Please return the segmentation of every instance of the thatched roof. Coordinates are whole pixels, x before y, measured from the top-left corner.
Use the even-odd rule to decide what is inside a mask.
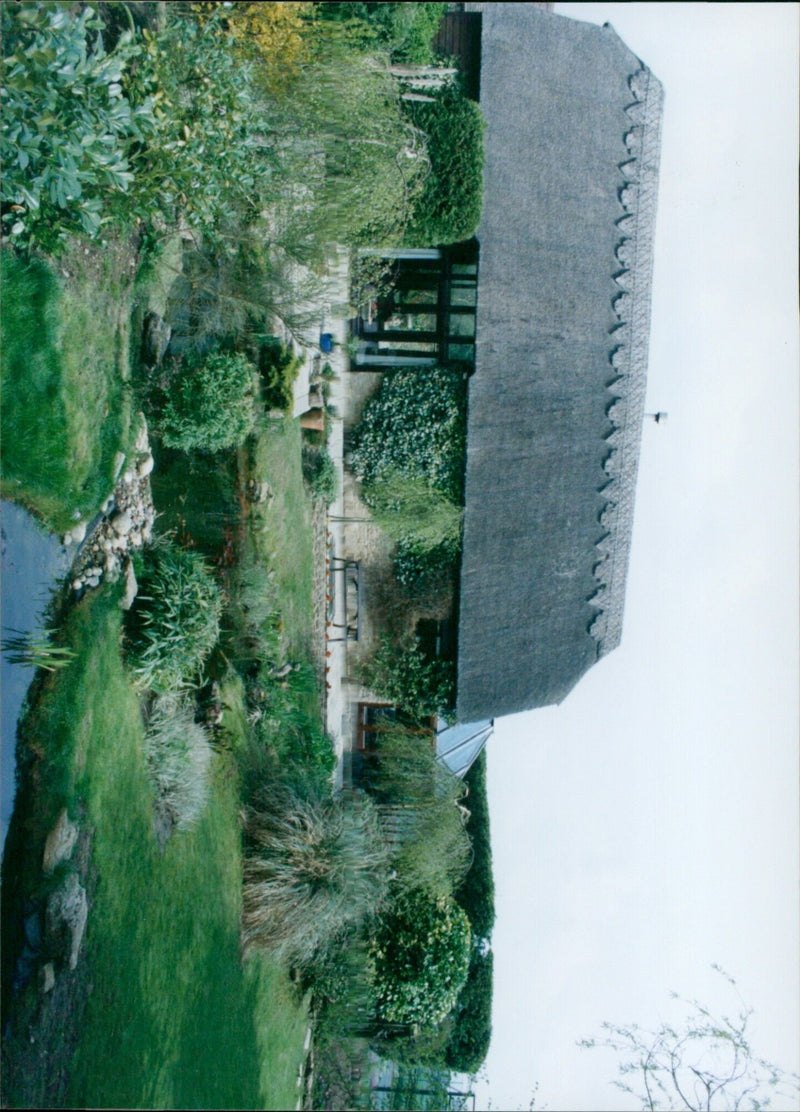
[[[480,243],[476,370],[470,383],[465,523],[459,628],[458,717],[466,722],[562,701],[581,675],[620,640],[644,402],[662,94],[661,84],[610,28],[582,23],[522,4],[490,3],[482,8],[481,106],[487,120],[484,218],[477,233]]]

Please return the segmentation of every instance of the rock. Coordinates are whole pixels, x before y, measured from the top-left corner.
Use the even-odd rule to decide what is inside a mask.
[[[79,591],[84,585],[82,577],[76,577],[72,582],[72,586],[75,591]]]
[[[52,961],[41,967],[39,974],[40,982],[40,992],[45,995],[55,987],[55,970]]]
[[[134,445],[135,450],[140,453],[147,451],[149,442],[148,429],[146,419],[143,412],[138,412],[138,418],[140,425]]]
[[[142,354],[143,362],[151,366],[157,366],[163,359],[171,338],[171,327],[157,314],[149,311],[143,323]]]
[[[85,891],[79,881],[77,874],[71,873],[65,879],[64,883],[48,898],[45,916],[47,937],[55,956],[60,960],[66,960],[71,971],[76,968],[88,916],[88,903]]]
[[[111,525],[114,530],[120,537],[129,533],[132,527],[132,519],[130,514],[127,510],[123,510],[116,513],[111,520]]]
[[[85,522],[81,522],[70,530],[70,536],[73,543],[79,544],[86,538],[87,526]]]
[[[73,543],[71,533],[67,532],[62,539],[62,543],[64,547],[69,547]]]
[[[59,815],[55,825],[48,835],[45,843],[42,868],[45,875],[51,875],[59,864],[69,859],[74,848],[78,835],[78,828],[76,824],[70,821],[65,807]]]
[[[124,566],[125,582],[125,590],[123,595],[119,602],[119,606],[124,610],[130,610],[138,590],[138,585],[131,559],[126,559]]]
[[[126,485],[130,485],[133,481],[134,475],[133,470],[127,469],[122,476],[122,480]]]
[[[152,454],[149,453],[141,459],[140,459],[136,466],[136,470],[139,477],[143,478],[147,476],[152,472],[154,465],[154,460]]]

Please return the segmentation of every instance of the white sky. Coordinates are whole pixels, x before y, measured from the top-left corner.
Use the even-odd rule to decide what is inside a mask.
[[[756,1009],[751,1029],[754,1052],[800,1072],[800,821],[798,817],[798,467],[797,172],[798,148],[798,6],[793,4],[557,4],[556,12],[595,23],[609,22],[665,85],[665,112],[655,262],[648,409],[669,411],[666,425],[645,425],[622,645],[587,674],[562,705],[499,720],[487,756],[497,907],[493,1039],[477,1107],[526,1108],[538,1081],[537,1109],[566,1110],[636,1108],[609,1084],[617,1072],[613,1054],[578,1050],[575,1040],[598,1033],[602,1021],[656,1023],[669,1013],[669,990],[730,1008],[733,1002],[709,967],[716,961],[737,979],[743,998]]]

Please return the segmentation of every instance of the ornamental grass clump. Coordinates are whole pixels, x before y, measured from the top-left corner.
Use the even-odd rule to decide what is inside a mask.
[[[184,698],[167,695],[157,698],[150,713],[145,736],[145,753],[148,773],[154,789],[158,809],[166,813],[172,825],[178,829],[185,829],[194,825],[202,813],[208,799],[208,774],[212,756],[212,750],[206,730],[200,723],[195,722],[192,704]]]
[[[185,356],[174,367],[159,421],[159,430],[166,446],[187,451],[193,450],[214,452],[239,446],[253,430],[255,422],[255,367],[242,353],[228,353],[217,351],[204,355],[194,354]]]
[[[221,594],[209,568],[198,554],[172,546],[159,546],[145,551],[139,577],[139,590],[134,607],[129,613],[126,642],[128,660],[138,686],[159,693],[176,691],[195,684],[203,664],[218,640],[222,601]]]
[[[299,792],[285,784],[274,782],[263,786],[243,813],[246,840],[243,873],[242,935],[245,952],[264,950],[277,957],[298,964],[309,964],[348,926],[377,911],[385,900],[388,886],[389,856],[380,832],[375,811],[366,799],[346,804],[339,800]]]
[[[384,917],[374,935],[371,951],[378,1016],[391,1023],[427,1025],[440,1022],[452,1009],[468,974],[471,949],[471,933],[467,916],[453,901],[444,897],[432,897],[422,890],[410,893],[398,900],[390,914]]]

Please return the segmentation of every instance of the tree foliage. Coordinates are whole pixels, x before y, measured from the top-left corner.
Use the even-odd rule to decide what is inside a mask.
[[[406,242],[413,245],[426,246],[454,243],[469,239],[478,227],[483,203],[484,134],[485,123],[478,104],[448,86],[435,99],[434,103],[414,102],[408,106],[409,116],[427,136],[427,148],[431,169],[406,233]]]
[[[653,1030],[646,1030],[636,1024],[620,1025],[604,1022],[602,1037],[582,1040],[578,1045],[591,1049],[602,1047],[613,1050],[619,1056],[618,1071],[620,1076],[612,1084],[641,1101],[643,1109],[684,1109],[690,1111],[755,1112],[770,1107],[773,1100],[779,1101],[778,1108],[785,1108],[800,1097],[800,1077],[754,1054],[749,1044],[748,1025],[754,1010],[744,1005],[737,991],[736,1013],[716,1016],[700,1002],[672,995],[686,1007],[686,1016],[679,1028],[665,1022]],[[735,981],[716,964],[714,968],[735,990]]]
[[[424,65],[434,61],[433,42],[442,19],[448,7],[447,3],[432,2],[350,2],[322,2],[317,7],[318,13],[323,20],[350,21],[359,21],[369,30],[373,45],[389,51],[393,61],[411,64]]]
[[[449,1068],[474,1074],[480,1069],[488,1053],[492,1033],[493,955],[490,951],[485,954],[473,947],[467,978],[453,1009],[451,1034],[445,1051],[445,1061]]]
[[[484,749],[467,773],[465,783],[469,790],[467,801],[470,814],[467,827],[473,850],[473,858],[471,866],[463,881],[454,894],[456,899],[469,917],[475,938],[488,940],[491,936],[495,919],[494,888],[490,831],[490,822],[486,784],[486,753]]]
[[[440,1022],[452,1008],[466,977],[469,964],[471,941],[469,924],[465,914],[452,901],[442,897],[434,898],[421,890],[400,897],[390,913],[383,917],[374,935],[371,953],[374,971],[378,1016],[388,1022],[407,1024]]]

